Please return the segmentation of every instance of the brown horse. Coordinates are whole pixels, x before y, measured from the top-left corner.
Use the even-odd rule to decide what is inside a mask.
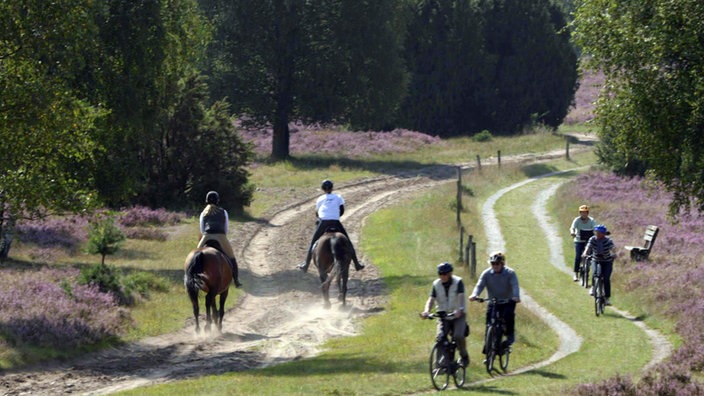
[[[185,270],[184,281],[186,289],[192,303],[196,326],[196,333],[200,333],[199,320],[199,307],[198,298],[199,290],[203,290],[206,294],[205,300],[206,312],[206,321],[205,330],[210,331],[211,321],[211,311],[219,331],[222,331],[222,321],[224,314],[224,307],[229,291],[229,285],[234,280],[228,257],[208,241],[207,246],[191,251],[185,261]],[[215,297],[220,296],[219,309],[216,316]]]
[[[330,285],[336,278],[339,290],[338,299],[345,306],[350,263],[352,259],[352,250],[351,243],[343,233],[334,231],[326,231],[318,240],[314,248],[314,253],[313,258],[319,272],[319,276],[322,283],[321,288],[324,300],[325,308],[330,308],[329,293]]]

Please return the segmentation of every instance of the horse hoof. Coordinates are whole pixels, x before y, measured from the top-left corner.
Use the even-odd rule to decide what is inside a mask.
[[[325,303],[324,306],[325,309],[329,309],[331,308],[331,304],[329,303]]]

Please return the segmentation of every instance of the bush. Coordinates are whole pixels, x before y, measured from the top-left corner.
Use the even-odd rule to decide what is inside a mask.
[[[482,130],[482,131],[476,134],[472,137],[473,140],[477,142],[485,142],[490,141],[493,139],[493,135],[487,130]]]
[[[0,284],[16,286],[0,288],[0,334],[10,345],[28,345],[61,349],[67,349],[96,343],[107,338],[119,335],[130,322],[129,313],[119,307],[113,295],[101,292],[97,286],[77,283],[78,270],[72,269],[64,270],[44,268],[36,271],[19,271],[7,270],[0,272]]]

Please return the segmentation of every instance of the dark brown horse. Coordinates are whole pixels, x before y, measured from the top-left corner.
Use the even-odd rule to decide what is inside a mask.
[[[192,303],[196,326],[196,333],[200,333],[199,320],[199,310],[198,295],[200,290],[205,291],[206,321],[205,330],[210,331],[211,321],[211,311],[219,331],[222,331],[222,321],[224,314],[224,306],[228,295],[230,283],[234,280],[228,257],[215,247],[208,241],[207,246],[191,251],[185,261],[185,270],[184,281],[186,289]],[[219,309],[216,313],[215,297],[220,296]]]
[[[347,282],[349,277],[349,269],[352,258],[352,250],[351,243],[343,233],[332,231],[324,233],[318,240],[314,248],[313,258],[319,272],[319,276],[322,283],[321,288],[324,300],[325,308],[330,308],[329,292],[330,285],[336,278],[339,290],[338,299],[344,307],[346,304]]]

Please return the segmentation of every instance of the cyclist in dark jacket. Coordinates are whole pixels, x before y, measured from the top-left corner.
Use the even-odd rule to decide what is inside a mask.
[[[505,255],[501,252],[496,252],[491,254],[488,261],[491,266],[480,275],[476,285],[469,299],[474,302],[486,287],[489,299],[495,298],[498,300],[507,300],[508,302],[504,304],[498,304],[496,308],[499,312],[499,315],[505,320],[506,326],[507,339],[504,347],[509,347],[515,342],[515,310],[516,304],[520,302],[520,292],[517,275],[514,270],[506,266]],[[487,306],[486,322],[487,326],[491,320],[491,306]]]

